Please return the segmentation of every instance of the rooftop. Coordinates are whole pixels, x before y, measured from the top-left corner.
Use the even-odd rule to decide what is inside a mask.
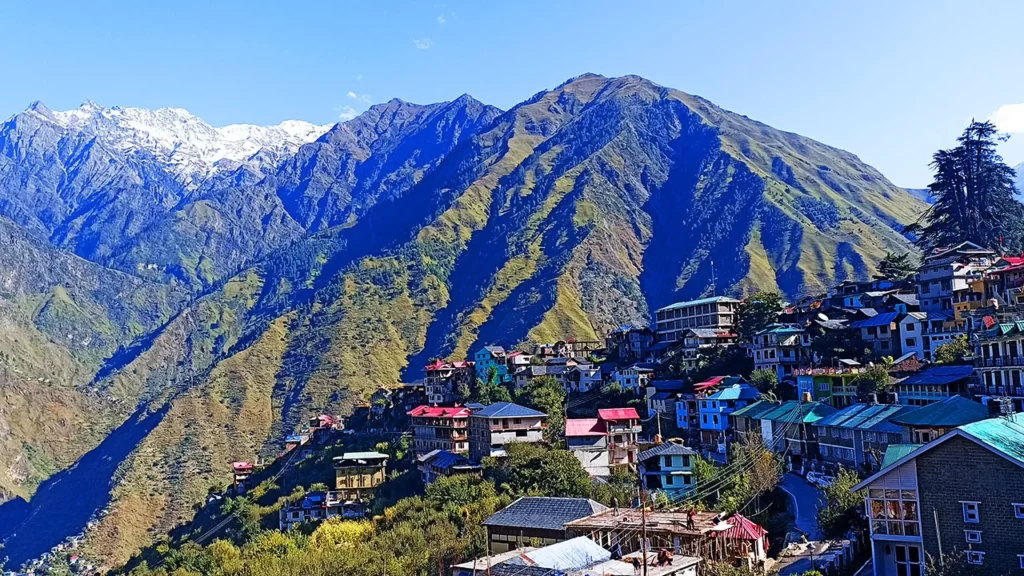
[[[444,407],[421,405],[410,411],[408,415],[412,417],[429,417],[438,418],[442,417],[455,418],[468,418],[472,412],[468,408],[460,406],[450,407]]]
[[[755,400],[760,397],[760,393],[756,388],[744,383],[735,383],[720,389],[714,393],[708,396],[708,399],[717,400]]]
[[[598,415],[599,419],[608,421],[631,420],[639,420],[639,416],[635,408],[613,408],[611,409],[598,409]]]
[[[881,467],[881,469],[887,468],[897,461],[901,459],[915,450],[924,445],[920,444],[889,444],[886,450]]]
[[[645,461],[653,457],[668,455],[693,455],[697,453],[694,450],[684,445],[671,442],[666,442],[638,454],[638,461]]]
[[[355,452],[345,453],[341,456],[335,457],[332,460],[336,463],[352,461],[358,462],[361,461],[370,461],[375,460],[388,459],[389,455],[373,451],[367,452]]]
[[[819,402],[803,403],[791,400],[777,404],[765,403],[774,407],[770,410],[758,409],[755,416],[747,416],[754,419],[792,423],[814,424],[825,417],[836,412],[836,409],[829,405]],[[742,415],[739,410],[732,413],[732,416]]]
[[[609,509],[596,501],[585,498],[568,498],[522,497],[483,521],[483,526],[498,526],[516,528],[527,528],[561,530],[568,523]]]
[[[565,424],[566,429],[565,434],[566,437],[580,437],[606,435],[607,430],[603,422],[596,418],[588,419],[566,419]]]
[[[883,313],[878,313],[872,317],[855,321],[849,325],[853,328],[863,328],[870,327],[887,326],[894,322],[896,322],[900,315],[898,312],[885,312]]]
[[[680,302],[669,305],[659,309],[656,311],[658,312],[706,304],[717,303],[739,303],[739,300],[722,296],[718,296],[690,301]]]
[[[969,365],[942,365],[938,366],[933,366],[918,372],[910,376],[900,383],[902,385],[946,385],[951,384],[969,377],[973,374],[973,367]]]
[[[816,426],[824,426],[872,431],[899,433],[901,428],[889,421],[893,418],[916,411],[918,407],[912,406],[858,403],[846,407],[817,421]]]
[[[908,426],[951,427],[961,426],[988,418],[988,409],[979,403],[960,396],[952,396],[942,400],[896,416],[890,419],[895,423]]]
[[[474,417],[495,418],[517,418],[545,417],[546,414],[530,408],[509,402],[497,402],[487,406],[473,414]]]

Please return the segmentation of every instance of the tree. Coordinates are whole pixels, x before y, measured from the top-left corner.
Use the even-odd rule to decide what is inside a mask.
[[[544,438],[550,445],[555,445],[564,433],[565,427],[565,407],[566,393],[563,387],[552,376],[540,376],[531,380],[529,384],[517,393],[517,400],[530,407],[545,413],[547,417],[547,427],[544,431]]]
[[[778,376],[776,370],[768,369],[760,369],[752,372],[749,382],[763,394],[770,393],[774,395],[779,383]]]
[[[966,555],[963,550],[954,549],[954,550],[942,555],[941,558],[929,555],[926,559],[925,566],[925,576],[980,576],[983,574],[987,576],[996,576],[985,566],[972,565],[967,563]]]
[[[934,354],[934,359],[937,364],[952,364],[963,363],[965,359],[971,352],[967,338],[964,334],[956,337],[952,340],[937,347]]]
[[[468,475],[456,475],[449,477],[441,477],[426,487],[426,499],[438,506],[453,504],[459,506],[467,506],[484,498],[491,498],[497,495],[493,482]]]
[[[579,461],[571,452],[563,450],[553,450],[545,446],[529,443],[512,443],[506,446],[506,457],[502,459],[484,458],[485,478],[491,479],[505,491],[515,495],[526,495],[568,497],[589,497],[591,490],[590,476],[583,468]]]
[[[853,381],[857,386],[858,397],[863,401],[867,401],[871,395],[888,389],[892,383],[886,366],[882,364],[877,364],[869,367],[857,374]]]
[[[924,250],[970,241],[982,246],[992,248],[1003,246],[1010,251],[1018,251],[1021,247],[1024,207],[1013,198],[1016,192],[1014,182],[1015,174],[996,151],[1000,139],[996,127],[990,122],[972,121],[958,139],[958,145],[950,149],[937,151],[933,156],[934,182],[928,186],[936,201],[923,215],[920,223],[908,227],[908,232],[918,233],[917,244]]]
[[[736,313],[736,325],[739,338],[744,341],[751,341],[754,335],[761,330],[776,322],[778,314],[782,311],[782,297],[778,292],[760,291],[746,298],[738,305]]]
[[[829,538],[840,538],[852,529],[862,529],[864,520],[862,514],[864,503],[864,492],[853,492],[852,488],[861,481],[859,477],[853,470],[843,468],[836,474],[833,483],[823,489],[824,506],[819,509],[817,518],[819,526]]]
[[[909,252],[898,255],[894,253],[887,253],[884,258],[880,261],[878,268],[879,273],[886,278],[893,281],[900,281],[905,280],[916,273],[917,268],[911,257]]]

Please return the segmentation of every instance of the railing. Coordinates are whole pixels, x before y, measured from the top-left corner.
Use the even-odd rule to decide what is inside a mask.
[[[1013,357],[1004,357],[974,358],[974,366],[987,368],[991,367],[1024,366],[1024,357],[1020,356],[1015,356]]]
[[[969,391],[973,394],[977,395],[998,396],[1024,396],[1024,386],[992,386],[974,385],[969,387]]]

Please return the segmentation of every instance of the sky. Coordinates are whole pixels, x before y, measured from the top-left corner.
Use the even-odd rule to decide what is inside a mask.
[[[217,126],[234,123],[274,124],[292,118],[327,124],[352,117],[372,104],[396,97],[418,103],[450,100],[464,93],[504,109],[587,71],[612,76],[634,74],[708,99],[725,108],[853,152],[901,186],[924,187],[930,180],[929,160],[935,150],[949,146],[972,118],[995,119],[1003,130],[1016,134],[1001,150],[1009,163],[1024,162],[1024,2],[1014,0],[961,2],[860,0],[856,2],[568,0],[462,1],[201,1],[63,2],[0,2],[0,35],[8,46],[0,63],[0,118],[15,114],[38,99],[54,110],[70,109],[89,99],[105,106],[181,107]]]

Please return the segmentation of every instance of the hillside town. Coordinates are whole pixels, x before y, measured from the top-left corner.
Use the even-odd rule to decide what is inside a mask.
[[[451,559],[439,572],[458,575],[719,574],[725,565],[754,574],[853,573],[924,574],[926,557],[961,555],[964,565],[997,572],[1021,566],[1020,534],[1024,533],[1024,383],[1024,323],[1020,311],[1024,261],[966,242],[927,253],[920,267],[862,282],[846,281],[821,295],[786,304],[777,294],[758,293],[744,299],[716,296],[671,304],[656,311],[654,326],[616,328],[602,341],[567,340],[519,347],[483,346],[466,359],[437,359],[424,366],[423,380],[380,389],[350,418],[319,415],[284,440],[282,472],[322,452],[330,454],[331,484],[304,491],[279,507],[275,524],[281,531],[308,530],[327,520],[358,522],[380,513],[379,500],[395,498],[388,487],[404,469],[415,479],[409,493],[449,489],[490,479],[511,484],[554,453],[566,453],[591,487],[613,487],[611,499],[597,500],[600,489],[571,496],[542,487],[556,477],[542,476],[535,488],[510,492],[516,497],[479,521],[486,539],[483,556]],[[259,486],[253,462],[233,462],[229,495],[243,495]],[[408,447],[399,455],[391,441],[357,451],[359,437],[389,434]],[[741,480],[749,485],[738,502],[724,496]]]

